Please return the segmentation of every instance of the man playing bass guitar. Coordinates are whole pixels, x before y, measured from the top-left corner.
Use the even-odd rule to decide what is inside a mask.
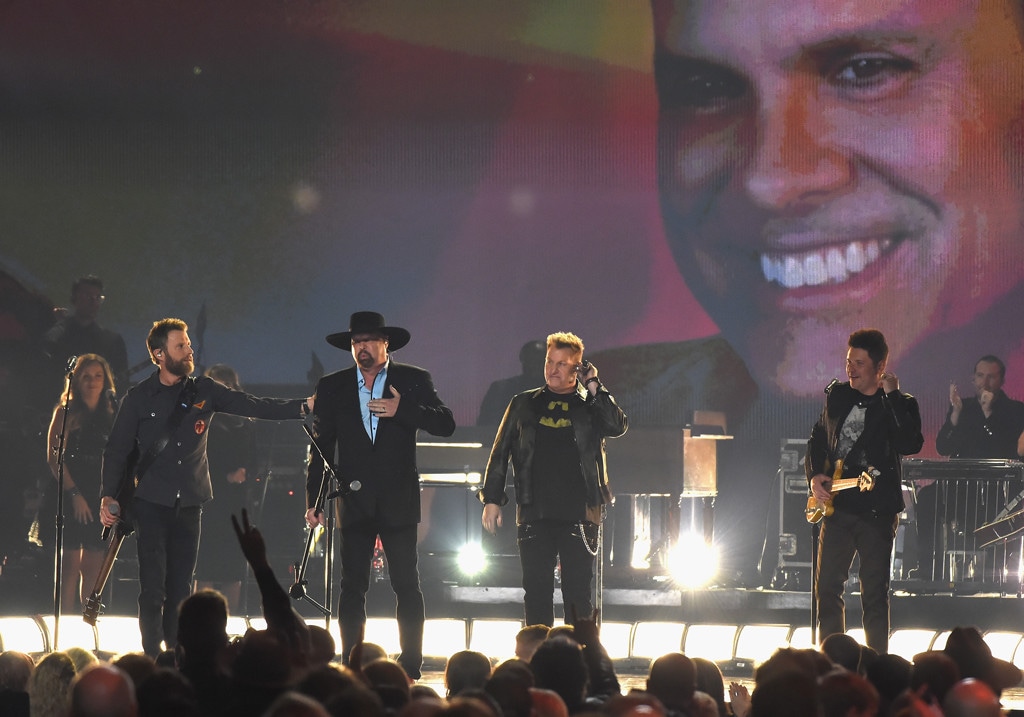
[[[890,558],[900,511],[904,508],[901,484],[901,456],[916,454],[923,446],[920,412],[916,399],[900,391],[897,376],[885,371],[889,348],[882,333],[874,329],[860,329],[849,336],[846,369],[849,382],[830,384],[821,415],[812,430],[804,464],[811,494],[820,502],[832,501],[835,512],[822,521],[818,550],[818,570],[815,583],[820,640],[845,630],[844,586],[855,554],[860,555],[860,576],[863,623],[867,644],[881,654],[888,652]],[[842,460],[846,477],[872,469],[876,479],[873,490],[832,492],[833,477],[826,471]]]

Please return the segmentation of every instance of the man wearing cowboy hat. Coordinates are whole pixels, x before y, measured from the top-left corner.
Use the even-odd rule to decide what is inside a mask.
[[[450,436],[456,427],[452,412],[439,398],[427,370],[390,360],[389,352],[405,347],[411,334],[403,328],[387,326],[381,313],[363,311],[352,314],[349,330],[325,337],[332,346],[350,350],[357,365],[323,377],[317,385],[313,425],[314,441],[324,456],[337,459],[337,474],[343,494],[340,508],[342,581],[339,614],[343,658],[346,662],[365,622],[365,595],[369,586],[372,553],[378,535],[389,563],[391,584],[396,595],[401,654],[397,660],[412,679],[420,678],[425,613],[417,566],[417,525],[420,520],[420,489],[415,457],[417,431],[421,429],[435,436]],[[323,459],[313,450],[308,471],[306,523],[313,528],[325,519],[315,508],[323,476]]]

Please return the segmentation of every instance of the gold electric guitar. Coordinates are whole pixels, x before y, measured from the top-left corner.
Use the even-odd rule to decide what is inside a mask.
[[[867,471],[863,471],[857,476],[850,478],[842,478],[843,470],[843,461],[839,460],[836,464],[830,491],[833,496],[840,491],[857,487],[861,492],[873,490],[875,483],[875,477]],[[832,500],[821,501],[812,494],[808,498],[805,514],[807,521],[812,524],[818,523],[824,518],[832,515],[834,511]]]

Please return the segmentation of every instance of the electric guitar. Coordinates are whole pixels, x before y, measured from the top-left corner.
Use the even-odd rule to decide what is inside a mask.
[[[875,477],[867,470],[852,478],[842,478],[843,470],[843,460],[838,460],[836,465],[830,489],[831,495],[835,495],[838,491],[856,488],[863,492],[873,490],[875,483]],[[809,495],[805,515],[808,523],[815,524],[834,513],[834,507],[831,498],[825,501],[821,501],[813,495]]]

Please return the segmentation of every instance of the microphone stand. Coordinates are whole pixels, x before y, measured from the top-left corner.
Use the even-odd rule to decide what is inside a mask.
[[[52,649],[56,650],[59,643],[59,627],[61,608],[63,561],[64,503],[64,462],[66,442],[67,419],[72,398],[72,388],[74,373],[77,363],[77,356],[72,356],[68,362],[66,373],[67,385],[67,394],[62,407],[62,417],[61,428],[56,449],[57,453],[57,480],[58,488],[55,518],[55,550],[54,573],[55,577],[54,600],[54,637]]]
[[[321,457],[324,469],[318,494],[314,507],[315,513],[324,513],[326,524],[325,575],[325,605],[320,604],[309,596],[306,590],[308,582],[304,577],[315,536],[315,529],[311,528],[308,533],[301,562],[296,564],[295,581],[289,590],[289,595],[295,600],[306,599],[325,616],[327,630],[330,624],[331,610],[329,606],[331,602],[334,522],[333,510],[324,511],[328,487],[335,484],[337,479],[333,468],[317,444],[308,425],[303,422],[302,427],[307,434],[313,447]],[[336,490],[330,497],[338,497],[342,493]]]

